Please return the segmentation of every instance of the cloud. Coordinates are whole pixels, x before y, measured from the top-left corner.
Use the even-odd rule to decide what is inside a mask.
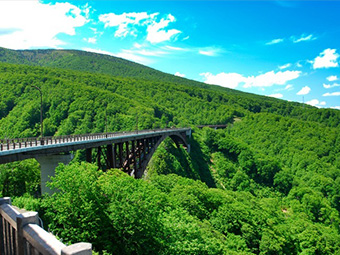
[[[180,72],[176,72],[175,75],[175,76],[184,77],[185,77],[185,74],[181,74]]]
[[[149,14],[146,12],[132,12],[130,13],[124,13],[118,15],[114,13],[103,14],[99,16],[99,21],[105,24],[105,28],[110,27],[116,27],[115,37],[125,37],[129,35],[133,36],[137,36],[140,31],[140,27],[145,27],[147,35],[145,39],[151,43],[158,43],[168,41],[176,35],[182,32],[176,29],[172,29],[166,30],[165,28],[169,26],[169,24],[176,21],[175,17],[170,14],[158,21],[157,20],[159,13],[155,13]]]
[[[334,75],[332,76],[330,76],[326,78],[328,81],[334,81],[338,80],[338,77]]]
[[[132,12],[130,13],[125,13],[118,15],[114,13],[111,13],[99,15],[99,21],[100,21],[105,24],[105,28],[110,27],[117,27],[117,30],[115,32],[115,37],[125,37],[128,35],[136,35],[137,29],[133,26],[136,25],[143,25],[143,21],[149,20],[154,18],[154,17],[158,15],[158,13],[154,13],[149,15],[145,12],[135,13],[137,12]]]
[[[300,68],[303,67],[301,63],[299,62],[297,62],[296,65],[296,67]]]
[[[240,74],[236,73],[224,73],[224,72],[214,75],[208,72],[206,73],[201,73],[200,75],[205,77],[205,83],[219,85],[230,88],[235,88],[239,85],[243,85],[244,88],[257,87],[269,87],[275,85],[283,85],[287,82],[294,79],[298,78],[301,72],[299,71],[291,71],[279,72],[275,73],[274,71],[272,71],[256,76],[250,76],[246,77]]]
[[[150,50],[140,49],[138,50],[122,50],[123,52],[136,54],[146,56],[152,56],[156,57],[168,54],[167,52],[159,50]]]
[[[340,96],[340,92],[335,92],[331,93],[326,93],[322,95],[324,96]]]
[[[319,100],[317,99],[313,99],[311,100],[306,102],[306,104],[320,108],[321,106],[325,106],[326,104],[326,102],[324,101],[319,102]]]
[[[146,65],[151,64],[153,61],[148,58],[141,56],[132,51],[126,50],[124,50],[120,52],[114,55],[121,58],[122,58],[138,63]]]
[[[333,85],[327,84],[323,84],[323,87],[327,89],[340,86],[340,84],[336,83],[331,84]]]
[[[115,56],[117,56],[111,52],[106,51],[98,49],[86,48],[81,49],[84,51],[96,53],[101,54]]]
[[[289,91],[294,89],[293,86],[294,85],[288,84],[284,89],[284,90],[288,90]]]
[[[92,44],[96,44],[97,40],[97,38],[95,37],[91,37],[93,38],[84,38],[84,42],[85,41]]]
[[[209,56],[218,56],[223,50],[219,48],[213,47],[204,47],[206,48],[202,48],[198,50],[198,53],[202,55]]]
[[[241,75],[242,74],[232,73],[225,73],[223,72],[216,75],[210,74],[212,73],[206,72],[208,73],[201,73],[200,75],[205,77],[206,80],[204,82],[208,84],[218,85],[229,88],[236,88],[240,83],[244,82],[246,78]]]
[[[37,0],[30,1],[0,1],[0,31],[8,31],[5,33],[0,33],[0,46],[15,49],[27,49],[35,47],[45,47],[56,48],[67,43],[57,38],[58,35],[65,34],[72,36],[76,34],[75,28],[84,26],[89,21],[86,17],[88,12],[87,7],[81,8],[66,2],[67,3],[44,4]]]
[[[340,110],[340,106],[333,106],[335,107],[331,107],[329,108]]]
[[[310,41],[318,39],[316,38],[318,37],[314,37],[313,34],[311,34],[307,36],[304,34],[302,35],[298,38],[297,38],[294,36],[291,37],[291,41],[292,39],[293,43],[297,43],[305,41]]]
[[[159,43],[164,41],[168,41],[174,36],[182,32],[176,29],[164,30],[169,24],[170,22],[174,22],[175,21],[175,17],[170,14],[169,14],[166,19],[162,18],[160,22],[152,21],[152,24],[148,26],[147,30],[148,34],[146,39],[151,43]]]
[[[338,67],[338,64],[337,59],[339,58],[339,54],[336,53],[336,49],[328,49],[330,48],[326,49],[322,52],[320,54],[318,57],[316,57],[314,61],[312,61],[314,70],[315,69],[322,68]]]
[[[118,53],[114,53],[98,49],[87,48],[83,48],[82,50],[95,53],[113,56],[122,58],[135,62],[146,65],[151,63],[153,62],[149,59],[134,53],[133,51],[124,51],[124,50]]]
[[[266,43],[266,45],[271,45],[281,43],[285,40],[284,39],[278,38],[279,39],[274,39],[271,41]]]
[[[273,84],[279,85],[283,85],[287,82],[291,80],[295,79],[299,77],[301,72],[299,71],[283,71],[285,72],[280,71],[275,73],[274,71],[271,71],[257,76],[253,76],[247,77],[245,83],[243,87],[245,88],[256,87],[269,87],[275,85]]]
[[[280,68],[278,69],[282,69],[280,70],[288,68],[292,65],[289,63],[286,64],[278,67]]]
[[[309,94],[310,90],[311,91],[310,87],[306,86],[302,88],[296,95],[305,95]]]
[[[178,51],[188,51],[188,49],[177,47],[175,47],[167,45],[167,46],[162,47],[167,50]]]
[[[277,98],[281,98],[284,96],[280,93],[276,93],[276,94],[267,95],[270,97]]]

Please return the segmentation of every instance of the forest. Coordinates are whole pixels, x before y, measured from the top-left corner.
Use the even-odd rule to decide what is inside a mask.
[[[81,152],[74,152],[76,156],[69,165],[59,165],[49,185],[59,191],[51,195],[39,195],[40,165],[33,159],[0,165],[0,196],[10,196],[16,206],[39,212],[45,227],[65,243],[92,242],[95,253],[102,254],[340,254],[340,110],[324,109],[205,84],[174,76],[125,60],[103,55],[78,51],[44,50],[14,51],[0,48],[0,139],[19,137],[36,137],[40,135],[40,94],[32,85],[40,87],[43,94],[44,136],[105,132],[105,125],[109,132],[143,129],[170,127],[192,127],[193,133],[190,139],[191,152],[177,146],[168,138],[158,147],[142,179],[134,179],[118,169],[103,171],[93,164],[82,162]],[[197,128],[196,125],[227,124],[226,129]]]

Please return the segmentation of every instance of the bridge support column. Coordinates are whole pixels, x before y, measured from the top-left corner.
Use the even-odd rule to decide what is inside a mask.
[[[53,190],[46,186],[46,182],[50,181],[50,176],[55,176],[55,168],[59,165],[57,164],[62,163],[66,165],[73,159],[73,155],[71,154],[67,154],[63,155],[51,155],[37,156],[36,159],[40,164],[41,170],[41,194],[53,194]]]
[[[107,158],[108,169],[110,169],[114,168],[114,155],[113,146],[114,145],[110,144],[108,145],[107,146],[106,156]]]

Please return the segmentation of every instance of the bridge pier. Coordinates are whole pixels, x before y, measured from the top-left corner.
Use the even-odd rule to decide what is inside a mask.
[[[50,181],[50,177],[55,175],[55,168],[59,165],[57,164],[62,163],[66,165],[73,159],[73,155],[71,154],[66,154],[64,155],[43,155],[37,156],[35,157],[38,162],[39,162],[41,169],[41,194],[53,194],[53,190],[46,186],[46,182]]]

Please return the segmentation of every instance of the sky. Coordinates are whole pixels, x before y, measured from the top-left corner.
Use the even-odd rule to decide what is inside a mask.
[[[200,0],[168,1],[164,0],[154,1],[76,1],[0,0],[0,47],[15,49],[75,49],[111,55],[133,61],[167,73],[207,83],[290,101],[303,102],[317,107],[340,109],[340,1],[281,1],[277,0],[249,1],[206,1]]]

